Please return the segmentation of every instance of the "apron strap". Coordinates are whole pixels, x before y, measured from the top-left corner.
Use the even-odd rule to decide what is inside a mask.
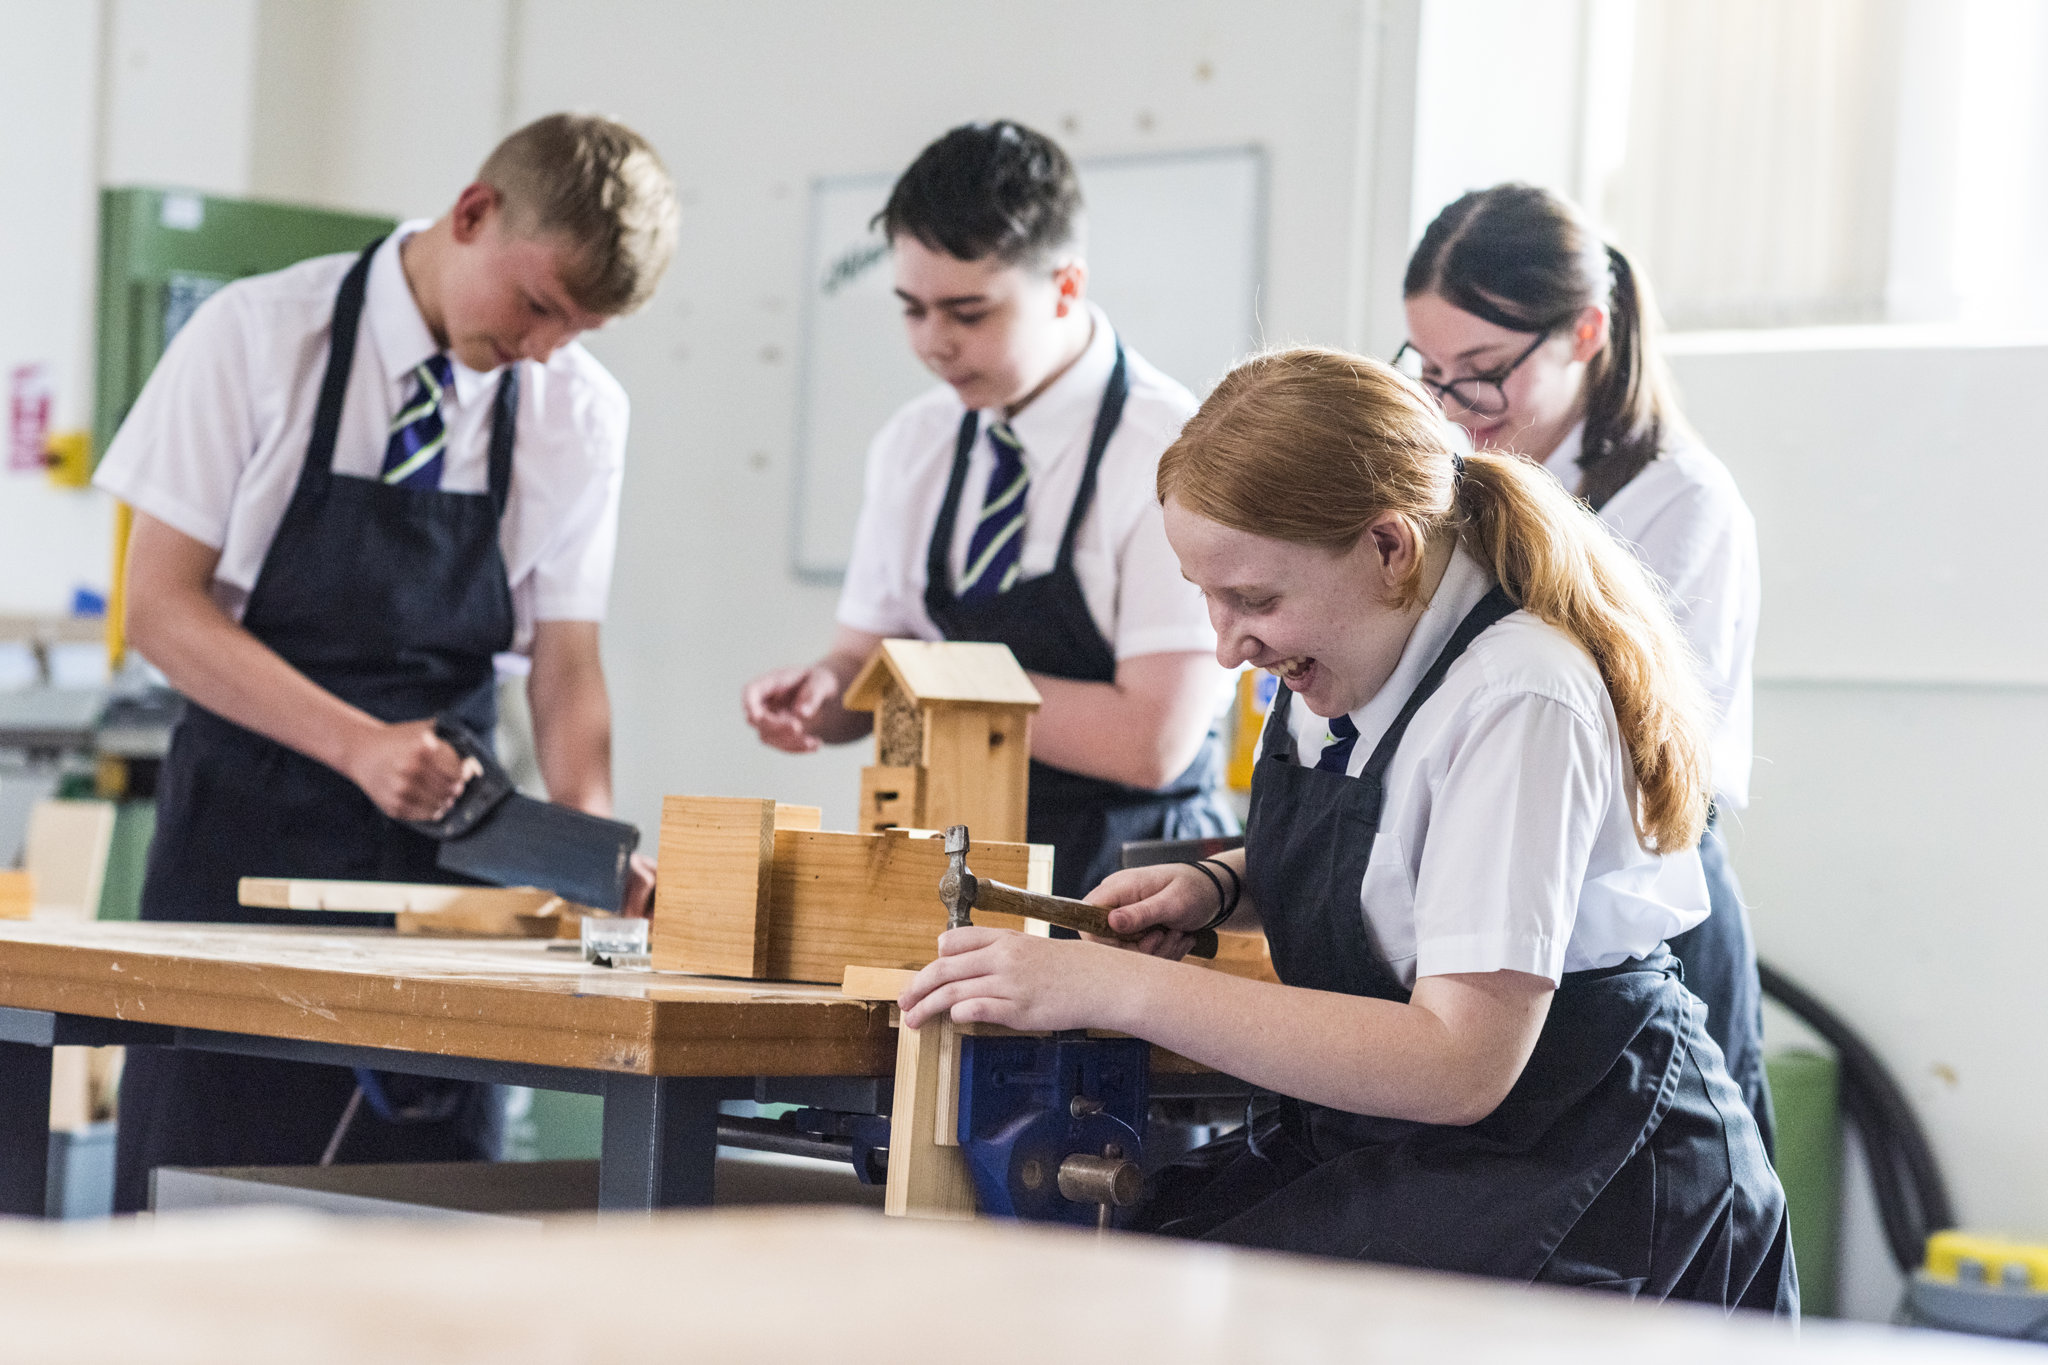
[[[338,291],[331,324],[327,359],[306,456],[293,495],[293,503],[308,501],[323,493],[329,482],[339,426],[348,387],[370,266],[374,255],[387,238],[380,237],[367,246],[345,276]]]
[[[978,411],[970,409],[964,415],[957,434],[954,458],[946,494],[928,546],[926,596],[928,607],[950,603],[954,598],[948,562],[960,498],[964,490],[969,460],[979,434]]]
[[[506,368],[494,396],[492,424],[489,440],[488,485],[496,516],[502,521],[509,497],[520,388],[520,361],[515,361]]]
[[[1360,780],[1370,780],[1376,788],[1380,786],[1403,736],[1417,711],[1440,687],[1451,666],[1480,634],[1518,608],[1502,586],[1496,584],[1465,616],[1383,735],[1360,774]]]
[[[1115,340],[1115,361],[1093,429],[1087,460],[1064,533],[1056,561],[1056,569],[1070,569],[1080,527],[1092,504],[1100,464],[1108,443],[1118,426],[1129,391],[1126,356],[1118,336]]]

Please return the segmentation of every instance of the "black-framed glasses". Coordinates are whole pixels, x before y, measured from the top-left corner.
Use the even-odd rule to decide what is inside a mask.
[[[1508,405],[1503,386],[1516,370],[1534,354],[1555,332],[1556,327],[1539,332],[1529,346],[1505,367],[1485,375],[1469,376],[1441,383],[1423,376],[1424,359],[1410,342],[1404,342],[1393,358],[1392,364],[1401,373],[1430,389],[1447,405],[1454,401],[1461,409],[1488,419],[1507,412]]]

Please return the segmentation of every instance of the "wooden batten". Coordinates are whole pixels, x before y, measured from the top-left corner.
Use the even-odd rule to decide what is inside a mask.
[[[933,1139],[944,1098],[943,1067],[951,1060],[956,1067],[955,1051],[942,1036],[953,1026],[942,1015],[918,1029],[903,1028],[898,1020],[898,1044],[884,1209],[888,1216],[956,1220],[973,1218],[975,1210],[972,1184],[965,1153],[957,1144],[941,1145]]]

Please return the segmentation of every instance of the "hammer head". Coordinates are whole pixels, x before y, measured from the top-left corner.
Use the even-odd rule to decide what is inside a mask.
[[[948,929],[970,925],[969,912],[978,898],[979,881],[967,868],[965,859],[970,845],[967,825],[952,825],[945,830],[944,849],[948,858],[948,866],[939,883],[940,897],[948,912]]]

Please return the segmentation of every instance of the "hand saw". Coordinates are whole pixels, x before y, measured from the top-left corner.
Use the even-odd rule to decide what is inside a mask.
[[[435,732],[473,766],[473,774],[449,810],[437,820],[404,822],[440,842],[437,867],[499,886],[537,886],[584,906],[616,913],[623,909],[630,856],[641,837],[634,826],[519,794],[506,771],[474,733],[450,716],[436,718]]]

